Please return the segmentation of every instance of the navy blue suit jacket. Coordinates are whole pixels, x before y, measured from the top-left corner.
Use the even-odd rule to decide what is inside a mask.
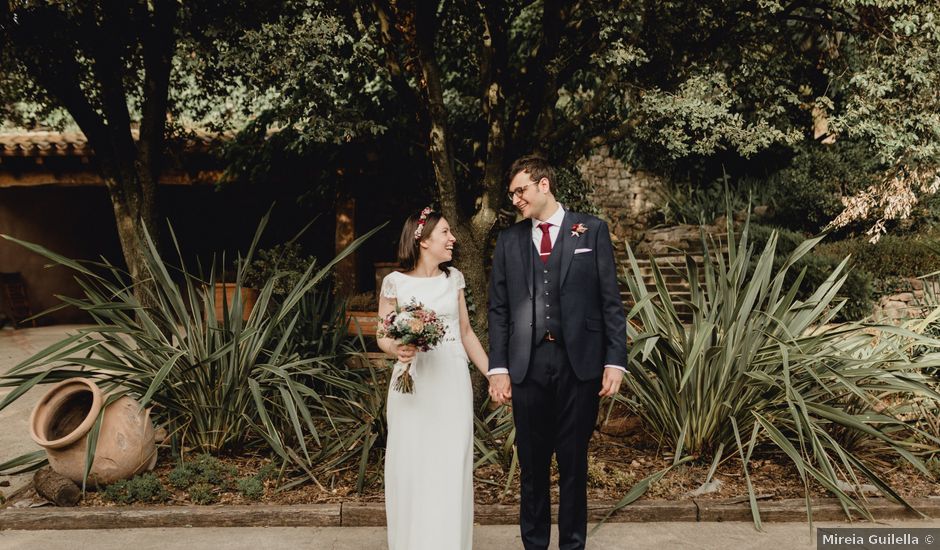
[[[561,320],[565,348],[576,376],[583,381],[602,377],[605,364],[626,367],[627,358],[625,317],[619,291],[612,243],[606,223],[593,216],[567,211],[552,252],[561,254],[560,292]],[[534,299],[532,221],[525,219],[501,232],[496,244],[489,288],[489,368],[508,368],[513,383],[521,383],[526,376],[536,337],[533,333]],[[579,235],[573,235],[572,227],[582,223],[588,230]],[[575,249],[591,249],[586,252],[575,254]]]

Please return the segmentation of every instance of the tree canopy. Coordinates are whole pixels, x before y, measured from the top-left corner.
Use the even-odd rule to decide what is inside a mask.
[[[475,242],[487,243],[506,204],[504,170],[515,157],[535,151],[547,156],[561,168],[562,183],[578,189],[577,160],[603,144],[632,164],[658,167],[725,162],[730,157],[761,164],[768,150],[778,156],[774,170],[811,158],[799,152],[827,147],[826,142],[851,142],[864,150],[874,168],[841,191],[861,191],[835,224],[863,217],[874,220],[873,233],[883,231],[887,219],[906,215],[919,195],[936,191],[940,126],[938,0],[746,0],[627,2],[602,0],[509,2],[382,0],[373,2],[326,0],[163,2],[121,4],[120,10],[106,2],[8,1],[1,3],[3,51],[0,96],[6,125],[64,124],[63,107],[99,150],[104,148],[101,128],[140,126],[145,136],[132,152],[130,139],[110,140],[115,157],[128,158],[161,147],[159,136],[185,126],[239,134],[228,157],[232,173],[262,173],[274,150],[302,155],[390,134],[410,145],[414,160],[425,165],[443,212]],[[480,266],[485,244],[465,261]]]

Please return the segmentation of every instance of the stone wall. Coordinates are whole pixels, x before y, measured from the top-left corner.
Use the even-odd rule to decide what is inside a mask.
[[[911,287],[909,291],[890,295],[882,296],[873,307],[872,317],[874,321],[891,322],[909,318],[924,318],[932,308],[925,297],[925,280],[912,278],[907,280]],[[928,291],[934,296],[940,296],[940,281],[933,280],[926,282],[929,286]]]
[[[581,161],[578,166],[582,175],[593,187],[591,199],[598,207],[604,217],[610,221],[611,232],[618,239],[633,242],[641,238],[647,228],[656,209],[657,196],[663,184],[657,176],[647,172],[634,170],[609,154],[609,149],[603,147]]]
[[[710,249],[714,246],[724,251],[727,247],[726,237],[727,231],[727,225],[724,218],[721,218],[711,225],[692,225],[682,224],[674,226],[646,230],[639,241],[631,243],[636,253],[640,255],[668,256],[690,254],[694,256],[704,253],[702,238],[703,232]]]

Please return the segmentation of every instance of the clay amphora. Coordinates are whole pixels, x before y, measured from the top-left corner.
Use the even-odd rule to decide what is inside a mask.
[[[53,385],[34,408],[30,420],[30,435],[35,442],[46,450],[50,465],[54,470],[81,485],[86,461],[87,435],[94,425],[105,401],[101,391],[91,379],[72,378]],[[100,427],[94,459],[88,480],[90,486],[106,485],[122,479],[127,479],[154,467],[157,457],[153,425],[150,419],[150,408],[141,410],[138,401],[124,395],[107,407]]]

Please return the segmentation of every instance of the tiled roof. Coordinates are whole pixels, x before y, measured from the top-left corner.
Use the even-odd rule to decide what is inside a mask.
[[[17,131],[19,132],[0,132],[0,156],[84,156],[93,154],[83,133],[77,132]]]
[[[42,131],[21,131],[0,131],[0,157],[73,156],[92,156],[93,152],[84,134],[79,131],[64,132]],[[186,149],[205,149],[213,140],[213,135],[203,132],[199,132],[187,138]],[[137,130],[132,130],[133,138],[137,139],[138,134]]]

